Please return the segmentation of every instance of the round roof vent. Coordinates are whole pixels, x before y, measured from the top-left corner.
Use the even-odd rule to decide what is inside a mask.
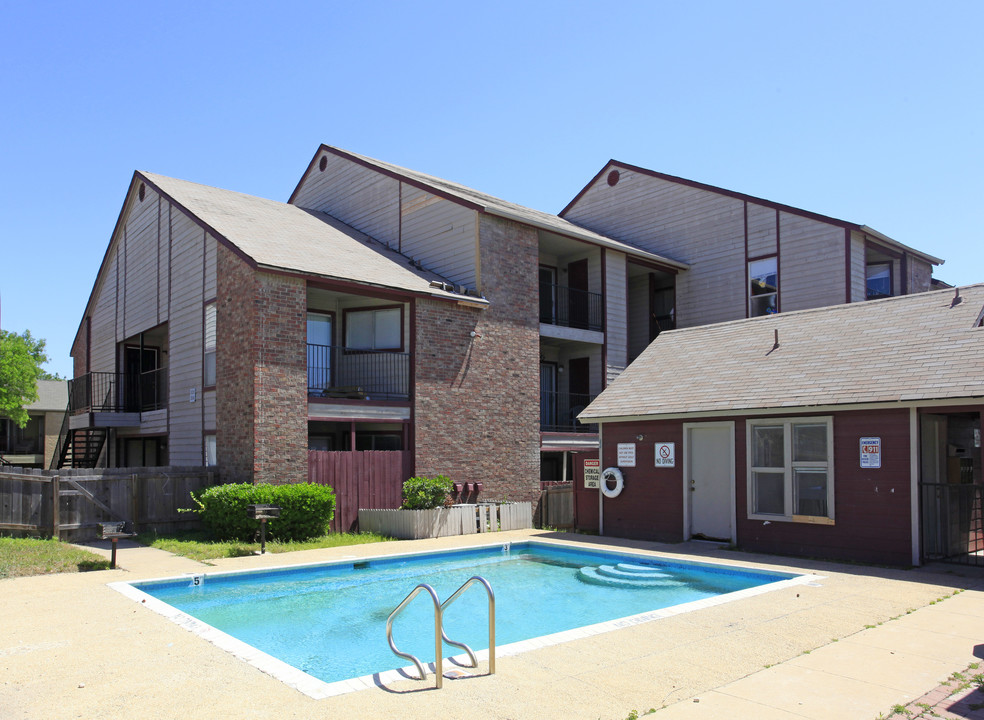
[[[326,156],[322,156],[319,163],[319,168],[321,172],[325,171],[327,164],[327,158]]]
[[[618,170],[612,170],[607,177],[607,181],[609,186],[614,186],[618,183],[620,178],[620,174]]]
[[[144,200],[146,191],[145,184],[141,183],[138,189],[138,197],[141,202]]]

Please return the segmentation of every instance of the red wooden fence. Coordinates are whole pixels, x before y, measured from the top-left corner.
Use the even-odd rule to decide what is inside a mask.
[[[410,453],[405,451],[309,451],[309,480],[313,483],[329,485],[334,489],[336,497],[336,510],[331,526],[332,532],[352,532],[358,530],[358,509],[394,509],[399,507],[402,501],[402,484],[410,475],[412,468]]]

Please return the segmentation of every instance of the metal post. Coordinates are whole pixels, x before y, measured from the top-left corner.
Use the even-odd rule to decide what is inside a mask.
[[[261,518],[261,554],[265,554],[265,542],[266,522],[267,522],[266,518]]]

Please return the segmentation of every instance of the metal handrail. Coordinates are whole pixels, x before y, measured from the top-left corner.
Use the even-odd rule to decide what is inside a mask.
[[[439,690],[443,685],[443,655],[442,640],[444,636],[442,621],[442,607],[434,590],[430,585],[422,583],[416,586],[411,592],[389,616],[387,620],[386,631],[387,639],[391,649],[396,655],[413,661],[420,675],[421,680],[425,679],[425,672],[423,666],[418,658],[409,653],[405,653],[397,649],[392,634],[392,625],[395,618],[421,591],[427,591],[430,595],[435,607],[435,654],[436,686]]]
[[[472,662],[471,667],[477,667],[478,663],[474,653],[467,645],[448,639],[443,630],[443,611],[451,604],[469,587],[476,581],[483,585],[488,595],[489,625],[489,674],[495,674],[495,598],[493,590],[487,580],[479,576],[473,576],[467,581],[441,605],[442,621],[442,636],[445,642],[465,649]]]
[[[386,629],[387,640],[392,651],[398,656],[413,661],[422,680],[425,679],[425,672],[422,664],[416,656],[398,650],[392,635],[393,622],[402,610],[422,591],[429,592],[435,607],[435,660],[436,688],[443,688],[443,652],[442,641],[465,650],[471,661],[471,667],[478,667],[478,662],[474,652],[467,644],[450,639],[444,631],[443,622],[444,609],[451,604],[469,587],[475,582],[482,583],[488,595],[489,621],[489,674],[495,674],[495,600],[494,593],[488,581],[479,576],[473,576],[458,588],[444,603],[440,603],[436,593],[430,585],[424,583],[417,585],[399,605],[392,611],[387,620]]]

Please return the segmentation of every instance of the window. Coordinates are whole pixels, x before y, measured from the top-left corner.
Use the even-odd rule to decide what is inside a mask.
[[[779,312],[778,297],[778,266],[776,257],[769,257],[748,262],[749,282],[749,317],[755,317]]]
[[[350,349],[369,350],[402,350],[402,306],[376,309],[346,311],[344,316],[345,324],[345,347]]]
[[[808,522],[830,522],[834,517],[832,430],[832,420],[829,416],[816,418],[752,420],[748,422],[748,516],[753,519],[769,519]]]
[[[216,435],[212,434],[204,436],[205,444],[205,462],[206,466],[213,466],[217,465],[217,446]]]
[[[203,383],[204,387],[214,387],[216,384],[216,363],[215,359],[216,343],[216,307],[215,302],[205,305],[204,318],[204,350]]]
[[[866,266],[866,299],[875,299],[888,297],[892,296],[892,276],[890,263],[873,263]]]
[[[318,394],[331,387],[331,369],[333,334],[333,316],[329,314],[311,312],[307,313],[307,357],[308,393]]]

